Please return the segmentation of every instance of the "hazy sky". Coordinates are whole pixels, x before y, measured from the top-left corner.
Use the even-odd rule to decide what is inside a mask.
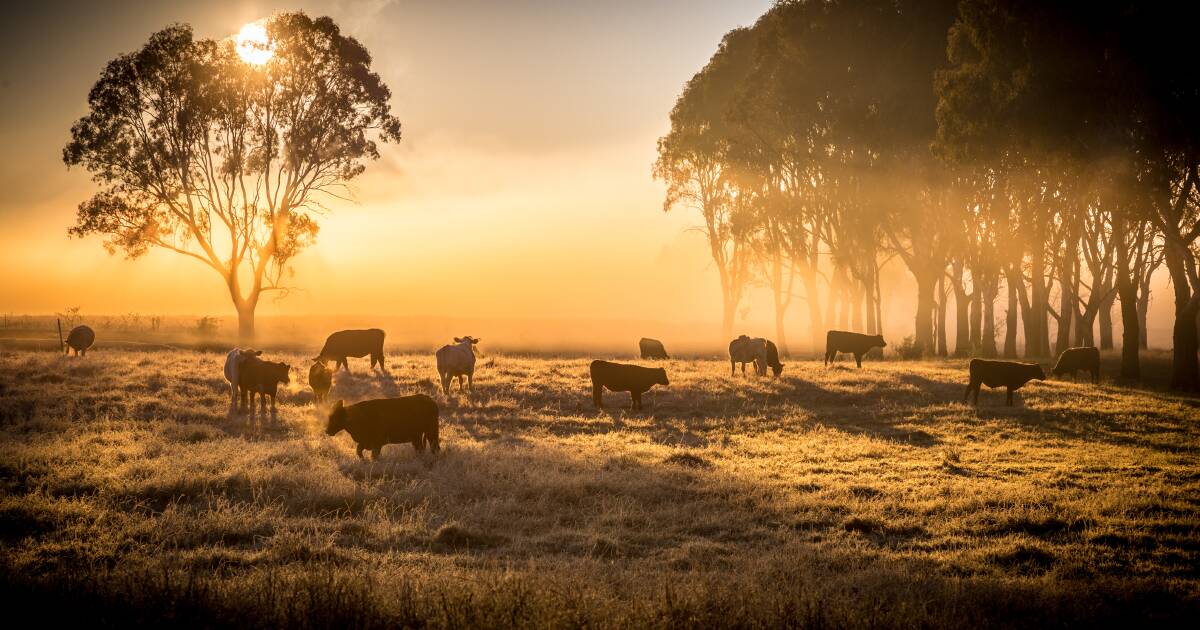
[[[704,65],[726,30],[751,23],[769,6],[767,0],[740,2],[696,1],[642,2],[422,2],[377,0],[365,2],[86,2],[31,2],[5,10],[0,67],[0,191],[0,311],[51,312],[75,304],[92,313],[146,312],[233,315],[219,277],[195,262],[164,252],[131,262],[104,252],[99,238],[68,239],[76,205],[96,189],[83,170],[67,171],[60,158],[72,122],[85,112],[87,92],[108,59],[141,46],[152,32],[172,22],[189,22],[202,37],[225,37],[246,23],[281,10],[302,9],[312,15],[329,15],[373,53],[375,68],[394,92],[393,109],[404,124],[404,140],[388,146],[356,183],[358,204],[336,204],[315,246],[296,261],[296,284],[303,289],[281,302],[264,301],[259,313],[336,313],[541,315],[719,320],[719,291],[700,236],[684,231],[695,217],[661,211],[663,188],[649,177],[657,138],[668,129],[668,113],[684,82]]]

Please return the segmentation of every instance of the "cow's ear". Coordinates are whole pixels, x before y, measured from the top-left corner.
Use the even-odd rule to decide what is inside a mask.
[[[472,341],[473,344],[478,344],[480,340],[480,338],[473,338]]]
[[[454,337],[453,339],[455,343],[461,343],[462,339],[458,337]]]

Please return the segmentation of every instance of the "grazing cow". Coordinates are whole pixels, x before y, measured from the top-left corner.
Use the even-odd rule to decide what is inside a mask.
[[[240,389],[239,368],[245,359],[259,356],[263,352],[259,350],[234,348],[227,355],[223,370],[224,375],[230,387],[231,397],[231,401],[230,406],[231,410],[237,407],[240,393]]]
[[[309,382],[314,394],[314,404],[318,404],[324,401],[327,397],[332,385],[332,373],[324,363],[317,361],[310,367],[309,374]]]
[[[884,348],[888,346],[881,335],[868,335],[851,332],[831,330],[827,332],[827,346],[823,364],[827,365],[835,361],[838,353],[853,353],[858,368],[862,367],[861,358],[874,347]]]
[[[639,342],[639,347],[641,358],[650,360],[659,359],[666,360],[670,358],[666,351],[664,346],[661,341],[649,338],[642,338]]]
[[[1046,376],[1042,367],[1036,363],[1025,363],[1010,361],[972,359],[969,365],[969,381],[964,396],[963,403],[974,393],[974,404],[978,406],[978,401],[981,385],[985,385],[991,388],[1002,387],[1007,387],[1007,406],[1013,406],[1013,392],[1031,380],[1045,380]]]
[[[265,410],[267,397],[270,397],[272,411],[276,409],[277,388],[279,383],[290,383],[290,366],[284,363],[266,361],[254,356],[245,358],[238,367],[238,376],[242,402],[242,409],[247,410],[253,406],[255,393],[259,394],[261,407]]]
[[[383,349],[385,334],[382,329],[367,329],[365,330],[346,330],[335,332],[328,337],[318,356],[312,360],[321,362],[336,361],[334,370],[343,367],[349,372],[347,357],[361,358],[370,355],[372,369],[378,364],[381,370],[385,370]]]
[[[772,368],[774,376],[778,377],[783,372],[783,367],[779,360],[777,348],[773,342],[762,338],[750,338],[744,334],[729,343],[729,350],[731,366],[731,376],[735,375],[735,364],[740,363],[745,376],[746,363],[754,363],[756,375],[765,376],[768,366]]]
[[[94,344],[95,338],[95,333],[91,328],[85,325],[81,325],[73,328],[68,334],[65,343],[64,353],[69,355],[71,350],[74,350],[77,356],[81,355],[86,356],[86,351]]]
[[[427,395],[419,394],[396,398],[366,400],[346,407],[340,399],[334,406],[329,414],[326,433],[332,437],[342,430],[347,431],[356,444],[356,451],[359,458],[363,458],[363,450],[370,450],[375,461],[379,458],[383,446],[387,444],[411,443],[417,452],[423,452],[428,445],[433,453],[440,451],[439,432],[439,411],[436,402]]]
[[[602,388],[615,392],[630,392],[632,400],[632,409],[637,410],[642,408],[641,395],[657,384],[670,385],[664,368],[651,368],[594,360],[590,366],[590,373],[593,389],[593,400],[596,408],[602,408]]]
[[[463,376],[467,378],[467,389],[473,390],[473,373],[476,361],[475,346],[480,339],[467,336],[454,338],[455,345],[445,345],[435,353],[437,368],[444,394],[448,395],[452,379],[457,377],[460,385],[460,393],[463,389]]]
[[[1093,383],[1098,383],[1100,374],[1100,352],[1095,346],[1068,348],[1060,354],[1056,363],[1052,370],[1052,374],[1059,377],[1070,374],[1073,380],[1077,371],[1087,371],[1091,373]]]

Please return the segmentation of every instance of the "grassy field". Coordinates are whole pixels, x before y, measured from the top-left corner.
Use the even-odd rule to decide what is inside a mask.
[[[1200,609],[1200,400],[1103,384],[1033,382],[1008,409],[1002,391],[984,391],[978,409],[963,405],[964,362],[872,362],[861,369],[792,361],[780,380],[729,377],[727,362],[665,361],[672,385],[647,394],[645,412],[630,413],[628,394],[605,394],[606,410],[592,409],[586,360],[491,356],[478,368],[474,394],[443,396],[435,389],[432,355],[391,355],[389,375],[367,373],[364,359],[336,377],[332,398],[360,399],[423,392],[435,397],[442,409],[442,454],[417,456],[409,445],[386,447],[381,462],[359,461],[347,434],[329,438],[308,390],[303,355],[283,356],[297,367],[275,414],[230,418],[219,353],[111,351],[70,359],[46,352],[0,351],[0,592],[41,620],[110,625],[169,620],[182,625],[321,626],[935,626],[1191,625]]]

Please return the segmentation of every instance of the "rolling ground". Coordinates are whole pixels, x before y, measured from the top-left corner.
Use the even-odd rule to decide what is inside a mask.
[[[358,461],[346,433],[329,438],[307,388],[307,354],[277,355],[302,368],[281,393],[278,413],[230,418],[220,353],[109,351],[72,359],[46,352],[2,350],[0,357],[0,591],[44,620],[116,625],[169,619],[181,625],[304,626],[923,626],[1123,625],[1148,620],[1165,625],[1191,625],[1200,608],[1200,400],[1104,383],[1033,382],[1006,408],[1002,390],[984,390],[978,409],[962,404],[965,362],[868,362],[863,369],[790,361],[781,380],[733,377],[720,360],[666,360],[671,386],[647,394],[645,412],[629,412],[629,395],[605,393],[606,410],[592,409],[586,360],[495,355],[482,361],[472,394],[436,392],[432,354],[389,356],[389,374],[367,372],[365,360],[352,360],[353,374],[338,373],[332,396],[350,401],[424,391],[442,407],[442,454],[417,456],[409,445],[387,446],[380,462]]]

